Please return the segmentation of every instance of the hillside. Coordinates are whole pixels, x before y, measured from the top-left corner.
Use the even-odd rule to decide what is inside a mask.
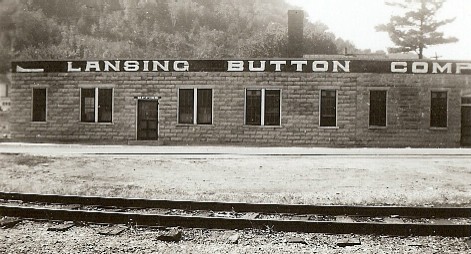
[[[223,0],[107,0],[100,1],[88,0],[81,1],[68,0],[0,0],[0,72],[8,71],[10,59],[33,59],[124,58],[180,58],[207,59],[249,57],[286,57],[287,29],[287,10],[295,7],[289,5],[282,0],[243,0],[239,1]],[[328,27],[321,23],[311,23],[305,20],[305,54],[334,54],[343,52],[344,48],[348,47],[350,52],[357,51],[353,45],[327,31]]]

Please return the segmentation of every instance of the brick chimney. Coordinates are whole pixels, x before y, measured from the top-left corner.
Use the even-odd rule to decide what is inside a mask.
[[[288,44],[287,49],[288,57],[293,58],[303,58],[303,32],[304,12],[301,10],[288,10]]]

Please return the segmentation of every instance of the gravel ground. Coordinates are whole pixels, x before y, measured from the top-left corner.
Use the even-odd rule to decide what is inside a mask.
[[[113,236],[103,236],[96,232],[109,226],[103,225],[76,226],[64,232],[53,232],[46,229],[54,223],[48,222],[23,221],[12,228],[6,229],[0,229],[0,253],[155,253],[296,253],[469,253],[471,249],[466,242],[470,240],[466,238],[425,237],[391,237],[385,236],[351,235],[304,234],[296,233],[272,232],[268,230],[251,230],[231,231],[196,229],[183,229],[182,239],[178,242],[165,242],[156,239],[161,234],[166,232],[162,230],[141,228],[129,228],[119,235]],[[355,239],[360,241],[361,245],[345,247],[338,247],[337,243],[349,239]],[[230,243],[228,239],[235,234],[239,235],[238,243]],[[306,243],[289,243],[293,238],[299,238]]]
[[[189,157],[157,156],[79,156],[75,155],[61,156],[37,156],[21,154],[0,154],[0,190],[4,191],[82,195],[117,196],[143,198],[212,201],[307,204],[350,204],[439,205],[469,205],[471,198],[471,156],[445,157],[366,156],[362,157],[334,156],[242,156],[197,158]]]
[[[330,156],[264,156],[256,153],[272,152],[272,148],[209,148],[222,152],[228,151],[232,153],[219,156],[165,156],[165,152],[203,151],[198,147],[183,148],[153,147],[129,147],[137,152],[164,150],[160,156],[118,155],[94,156],[81,154],[89,150],[125,152],[128,147],[112,147],[52,145],[0,145],[0,191],[7,191],[110,196],[166,199],[308,204],[346,204],[443,205],[463,206],[471,204],[471,152],[465,149],[446,150],[382,149],[274,149],[278,154],[287,151],[296,154],[309,153],[330,154]],[[471,253],[469,238],[419,237],[388,237],[384,236],[304,234],[249,230],[235,232],[195,229],[184,229],[182,240],[177,243],[162,242],[156,238],[164,231],[136,229],[129,229],[117,236],[104,236],[97,233],[103,226],[92,225],[72,228],[65,232],[51,232],[46,230],[52,223],[24,221],[13,228],[0,230],[0,253],[276,253]],[[336,242],[348,239],[360,239],[361,245],[349,247],[338,247]],[[228,243],[228,238],[236,233],[240,236],[237,244]],[[291,237],[300,237],[305,243],[288,243]],[[339,153],[354,156],[335,156]],[[453,157],[447,153],[459,154]]]

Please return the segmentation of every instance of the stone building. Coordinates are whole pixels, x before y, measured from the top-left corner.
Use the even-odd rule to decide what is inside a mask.
[[[12,86],[10,92],[12,107],[11,132],[13,139],[32,141],[66,141],[118,143],[193,144],[265,145],[284,146],[387,147],[458,147],[471,145],[471,62],[412,60],[366,60],[344,57],[333,59],[192,60],[130,60],[34,61],[12,62]]]

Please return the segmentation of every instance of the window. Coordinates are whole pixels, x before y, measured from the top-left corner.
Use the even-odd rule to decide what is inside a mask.
[[[461,100],[461,104],[464,105],[471,105],[471,97],[462,97]]]
[[[112,89],[98,89],[98,122],[112,122]]]
[[[431,92],[431,105],[430,126],[433,127],[447,127],[447,92]]]
[[[369,126],[386,126],[386,104],[387,92],[385,91],[370,91],[370,101],[369,122]]]
[[[109,88],[81,88],[81,122],[112,122],[113,98],[113,89]]]
[[[82,105],[81,112],[81,121],[84,122],[95,122],[95,89],[82,89],[81,96],[82,96],[81,101],[81,107]]]
[[[321,90],[320,112],[320,126],[324,126],[328,127],[332,126],[336,126],[336,90]]]
[[[183,124],[212,124],[212,89],[179,89],[179,102],[178,119],[178,123]]]
[[[246,93],[246,124],[249,125],[261,125],[261,90],[247,90]]]
[[[212,90],[210,89],[198,89],[197,92],[197,124],[211,124],[212,122]]]
[[[191,124],[195,121],[193,121],[194,109],[193,111],[194,103],[194,90],[192,89],[180,89],[179,92],[179,123],[186,123]]]
[[[281,94],[280,90],[272,90],[262,89],[260,90],[246,90],[246,118],[245,123],[248,125],[275,126],[280,126],[281,104],[280,102]]]
[[[42,122],[46,121],[46,106],[47,102],[46,89],[44,88],[35,89],[37,88],[33,89],[33,102],[32,117],[32,121],[38,122]]]
[[[280,125],[280,91],[278,90],[266,90],[265,93],[265,107],[264,124],[267,125]]]

